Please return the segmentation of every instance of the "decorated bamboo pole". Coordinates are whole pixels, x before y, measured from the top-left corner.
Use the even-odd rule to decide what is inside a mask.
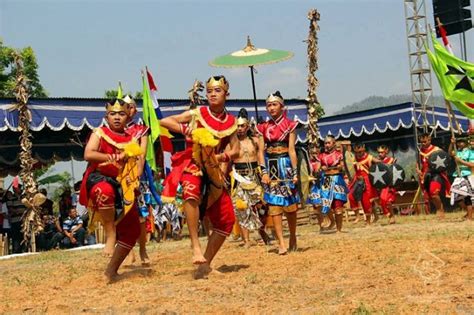
[[[35,235],[42,229],[42,221],[40,215],[40,206],[46,197],[38,193],[37,184],[33,176],[33,167],[37,161],[32,158],[32,144],[30,130],[31,113],[27,106],[29,97],[28,90],[28,81],[23,72],[23,63],[21,55],[15,53],[14,57],[16,69],[16,76],[15,95],[17,103],[15,107],[19,110],[19,124],[18,128],[21,133],[20,138],[21,151],[19,156],[21,169],[19,174],[23,184],[23,194],[22,203],[26,205],[27,209],[23,215],[22,220],[22,230],[24,237],[24,242],[30,245],[31,251],[36,251]]]
[[[319,136],[318,120],[324,113],[324,111],[320,104],[316,93],[319,82],[315,74],[318,69],[318,40],[317,33],[319,29],[318,21],[320,20],[320,13],[315,9],[311,9],[308,13],[308,18],[310,21],[309,33],[307,41],[308,47],[307,46],[308,62],[308,75],[307,79],[308,83],[308,95],[307,99],[308,117],[308,143],[310,147],[315,147],[319,145]]]

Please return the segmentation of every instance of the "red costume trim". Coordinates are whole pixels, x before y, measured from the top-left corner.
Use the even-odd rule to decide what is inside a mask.
[[[279,118],[262,123],[257,125],[257,129],[258,133],[264,137],[265,142],[285,142],[289,140],[289,134],[297,127],[298,123],[287,118],[286,113],[283,113]]]
[[[197,117],[202,126],[209,130],[215,137],[219,138],[223,138],[229,136],[237,130],[237,121],[234,116],[224,113],[223,118],[217,117],[213,115],[208,107],[199,107],[197,111],[196,110]]]

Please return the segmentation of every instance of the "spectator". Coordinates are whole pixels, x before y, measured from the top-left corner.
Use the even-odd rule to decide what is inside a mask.
[[[87,228],[89,219],[88,215],[88,211],[86,207],[82,205],[78,202],[80,191],[80,189],[82,181],[79,181],[74,184],[74,192],[71,199],[72,201],[72,207],[76,208],[78,216],[83,220],[83,226],[86,230]]]
[[[53,202],[51,199],[47,198],[47,190],[44,188],[43,187],[40,191],[41,195],[42,194],[46,197],[46,201],[41,205],[42,212],[42,215],[46,215],[53,216]]]
[[[74,192],[72,196],[72,207],[76,208],[79,217],[82,219],[83,223],[83,227],[86,232],[85,242],[87,245],[91,245],[96,244],[96,242],[95,233],[89,233],[88,229],[89,217],[88,209],[84,206],[79,203],[80,188],[83,181],[79,181],[74,184]]]
[[[72,201],[71,190],[69,187],[65,187],[63,192],[60,196],[60,199],[58,204],[59,206],[60,219],[62,220],[68,216],[69,212],[72,207]]]
[[[62,231],[65,236],[62,241],[63,245],[66,247],[70,247],[83,246],[85,238],[85,230],[83,227],[83,223],[82,219],[78,216],[76,208],[71,208],[68,217],[64,220],[62,226]]]
[[[0,228],[1,232],[0,233],[6,235],[10,235],[10,223],[8,210],[7,203],[7,195],[13,196],[12,195],[12,193],[7,191],[3,191],[3,189],[2,188],[0,195],[0,212],[1,216],[0,223]]]
[[[21,190],[23,186],[19,185],[17,187],[13,187],[14,192],[10,196],[7,201],[8,212],[10,216],[10,235],[12,246],[12,253],[20,253],[25,251],[25,244],[22,244],[23,239],[22,226],[22,218],[23,214],[26,210],[26,206],[21,202],[22,196]]]
[[[56,223],[57,219],[52,215],[43,214],[42,216],[44,227],[43,231],[40,232],[37,237],[37,244],[39,250],[49,250],[57,246],[58,244],[64,237],[63,233],[58,232],[56,227]]]

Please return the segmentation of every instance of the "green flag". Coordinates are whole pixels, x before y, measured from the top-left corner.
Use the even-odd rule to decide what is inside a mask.
[[[150,91],[148,85],[144,76],[142,74],[143,94],[143,120],[145,125],[149,127],[151,132],[148,138],[147,150],[146,155],[146,160],[151,168],[152,170],[156,171],[157,168],[156,165],[154,146],[155,141],[159,138],[160,132],[160,124],[153,106],[153,102],[150,95]]]
[[[123,97],[123,90],[121,84],[121,82],[119,81],[117,93],[117,99],[122,99]]]
[[[473,86],[474,74],[474,64],[469,63],[462,60],[449,53],[435,38],[431,33],[435,54],[427,47],[426,48],[427,54],[436,75],[445,98],[450,101],[467,117],[474,120],[474,90]]]

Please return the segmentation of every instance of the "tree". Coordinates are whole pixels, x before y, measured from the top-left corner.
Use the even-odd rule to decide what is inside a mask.
[[[118,93],[118,91],[113,89],[111,90],[106,90],[104,93],[104,97],[108,99],[114,99],[117,97]],[[143,97],[142,92],[138,91],[136,92],[135,93],[134,98],[135,100],[142,99]],[[124,96],[128,94],[128,95],[132,95],[132,93],[130,92],[125,94],[124,95]]]
[[[108,99],[112,99],[110,100],[117,98],[118,92],[117,90],[106,90],[104,93],[104,97]]]
[[[47,97],[47,92],[41,84],[39,79],[38,70],[38,66],[35,54],[32,48],[28,47],[21,49],[17,49],[3,45],[3,39],[0,38],[0,97],[14,97],[15,78],[17,71],[14,61],[13,53],[16,51],[21,55],[24,69],[23,68],[24,74],[28,80],[27,86],[30,97]]]

